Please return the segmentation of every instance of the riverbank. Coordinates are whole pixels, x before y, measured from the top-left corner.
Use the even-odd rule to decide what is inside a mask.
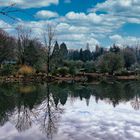
[[[24,76],[23,75],[13,76],[14,75],[8,76],[1,76],[0,79],[0,83],[10,83],[23,82],[27,83],[34,82],[38,83],[45,82],[61,81],[65,81],[68,82],[66,81],[81,82],[93,82],[106,81],[110,82],[117,81],[127,81],[136,80],[140,80],[140,76],[138,75],[133,75],[125,76],[121,75],[123,76],[108,75],[96,73],[80,73],[75,76],[72,76],[68,75],[61,77],[63,76],[49,76],[49,78],[46,74],[38,75],[40,74],[36,75]]]

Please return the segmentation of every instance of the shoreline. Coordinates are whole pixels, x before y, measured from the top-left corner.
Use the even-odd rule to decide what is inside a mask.
[[[70,82],[68,81],[77,82],[86,82],[88,83],[93,82],[97,83],[95,82],[107,82],[124,81],[132,81],[136,80],[138,81],[140,80],[140,76],[138,75],[121,76],[109,75],[100,74],[94,73],[86,73],[84,74],[80,74],[73,77],[71,76],[67,76],[61,77],[63,76],[51,76],[47,77],[46,75],[40,75],[24,76],[23,75],[17,76],[12,76],[14,75],[8,76],[0,76],[0,83],[29,83],[34,82],[38,83],[47,82]]]

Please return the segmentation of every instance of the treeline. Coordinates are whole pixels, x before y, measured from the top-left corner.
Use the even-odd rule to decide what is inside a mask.
[[[42,72],[46,72],[49,63],[50,74],[57,75],[61,75],[63,76],[69,74],[73,76],[80,72],[91,72],[108,73],[112,75],[116,73],[119,73],[131,71],[139,71],[140,65],[140,49],[138,45],[130,47],[129,45],[124,47],[120,47],[115,44],[108,49],[97,45],[94,51],[90,51],[88,43],[86,49],[72,50],[68,49],[65,43],[59,44],[56,40],[52,46],[46,46],[46,44],[41,43],[41,41],[36,38],[31,38],[31,31],[23,28],[17,28],[17,33],[18,37],[16,38],[10,35],[4,31],[0,29],[0,62],[1,66],[0,73],[1,75],[14,74],[19,72],[23,73],[27,73]],[[27,66],[29,67],[22,67]]]

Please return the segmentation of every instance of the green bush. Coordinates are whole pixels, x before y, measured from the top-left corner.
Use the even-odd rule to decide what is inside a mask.
[[[123,70],[114,74],[117,76],[126,76],[135,75],[135,71],[134,71]]]
[[[77,72],[76,68],[72,67],[69,68],[69,73],[71,76],[75,76]]]
[[[69,72],[69,68],[67,67],[62,67],[57,69],[59,75],[60,74],[62,76],[64,76],[68,74]]]
[[[95,62],[91,61],[87,61],[86,63],[85,61],[84,68],[85,72],[90,73],[97,71],[96,70]]]
[[[10,75],[11,75],[15,73],[16,73],[16,67],[13,65],[8,64],[4,64],[1,69],[0,71],[0,75],[3,76],[7,75],[5,76]]]
[[[108,73],[111,75],[115,74],[113,73],[122,69],[124,65],[124,60],[121,54],[110,53],[106,53],[108,54],[105,54],[99,58],[98,62],[97,66],[98,64],[98,68],[100,72],[105,73],[107,72]]]

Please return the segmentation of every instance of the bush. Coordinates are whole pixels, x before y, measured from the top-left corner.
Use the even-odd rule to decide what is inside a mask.
[[[69,68],[69,73],[71,76],[75,76],[77,72],[76,68],[72,67]]]
[[[64,61],[64,66],[71,68],[69,67],[75,67],[77,69],[81,69],[83,66],[83,62],[79,60],[77,61],[71,60],[68,60]]]
[[[63,68],[58,68],[57,70],[59,75],[60,74],[62,76],[64,76],[68,74],[69,72],[69,68],[67,67],[61,67]]]
[[[96,70],[95,62],[91,61],[86,61],[88,62],[85,62],[84,66],[85,72],[90,73],[97,71]]]
[[[18,72],[20,74],[25,75],[23,76],[31,75],[35,74],[35,69],[32,68],[32,67],[25,65],[21,66],[21,67]]]
[[[117,76],[126,76],[135,75],[135,71],[134,71],[123,70],[114,74]]]
[[[112,75],[114,74],[114,72],[122,69],[124,65],[124,60],[121,54],[110,53],[106,53],[108,54],[104,54],[103,57],[102,55],[98,61],[98,67],[100,72],[105,73],[107,72]]]
[[[16,67],[13,65],[8,64],[4,64],[1,69],[0,71],[0,75],[4,76],[5,75],[11,75],[15,73],[16,71]]]

